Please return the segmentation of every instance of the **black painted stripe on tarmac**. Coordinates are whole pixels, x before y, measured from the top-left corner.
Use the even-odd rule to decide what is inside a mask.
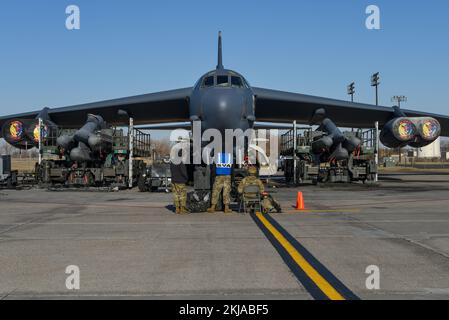
[[[333,288],[336,291],[346,300],[360,300],[360,298],[355,294],[334,275],[316,258],[278,223],[273,217],[268,214],[264,214],[263,216],[298,252]],[[284,261],[296,277],[313,298],[317,300],[331,300],[320,288],[314,280],[309,277],[299,264],[295,261],[291,255],[272,233],[257,216],[256,214],[251,214],[252,218],[261,230],[278,252]]]

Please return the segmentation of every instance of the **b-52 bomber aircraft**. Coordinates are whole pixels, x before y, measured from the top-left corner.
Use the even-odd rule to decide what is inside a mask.
[[[99,115],[110,124],[123,124],[123,114],[133,118],[136,125],[160,124],[168,128],[171,124],[183,122],[190,125],[195,121],[200,121],[202,130],[213,128],[220,130],[258,128],[260,123],[290,123],[295,120],[300,124],[319,125],[330,134],[322,142],[326,148],[342,148],[352,149],[351,141],[345,141],[336,127],[359,128],[372,128],[375,121],[378,121],[382,130],[380,137],[383,144],[391,148],[407,146],[422,147],[434,142],[440,135],[449,136],[449,116],[431,114],[423,112],[336,100],[327,98],[261,88],[251,87],[245,78],[237,72],[224,68],[222,57],[222,37],[220,31],[218,43],[218,63],[215,70],[205,73],[192,87],[79,105],[37,111],[0,117],[1,132],[6,141],[19,148],[25,148],[36,143],[36,127],[38,118],[65,128],[78,128],[84,124],[89,114]]]

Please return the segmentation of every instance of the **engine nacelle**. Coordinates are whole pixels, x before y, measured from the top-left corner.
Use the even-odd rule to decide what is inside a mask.
[[[2,131],[2,135],[6,142],[15,147],[21,149],[30,149],[38,146],[39,142],[39,119],[42,119],[43,125],[41,132],[42,141],[49,137],[51,130],[55,129],[56,125],[51,120],[49,116],[49,108],[44,108],[36,117],[35,119],[14,119],[6,122],[1,129]]]
[[[29,125],[31,120],[23,120],[15,119],[7,122],[3,125],[2,130],[2,135],[6,142],[15,147],[21,149],[33,148],[35,145],[28,138],[26,133],[26,129]]]
[[[21,119],[14,119],[5,123],[2,128],[2,134],[6,142],[15,147],[23,150],[27,149],[31,149],[38,146],[39,142],[39,120]],[[51,122],[44,121],[41,134],[43,142],[48,137],[52,128],[53,128]]]
[[[380,134],[380,141],[386,146],[390,148],[397,148],[409,145],[416,148],[423,147],[432,143],[441,135],[441,124],[435,119],[427,117],[417,118],[400,117],[392,120],[385,125]]]
[[[36,119],[31,121],[26,130],[26,133],[28,140],[33,142],[36,147],[38,146],[39,142],[39,120]],[[41,134],[42,142],[44,142],[50,137],[52,133],[56,128],[56,127],[52,122],[48,121],[43,121],[42,124],[41,130]]]
[[[396,148],[405,146],[409,143],[413,141],[417,134],[417,129],[415,125],[410,118],[401,117],[392,120],[387,123],[382,130],[380,134],[380,141],[386,146],[390,148]]]
[[[433,118],[426,117],[424,118],[412,118],[412,122],[414,120],[416,128],[417,128],[418,134],[413,142],[409,143],[409,146],[416,148],[421,148],[426,146],[432,143],[440,137],[441,133],[441,125],[437,120]]]

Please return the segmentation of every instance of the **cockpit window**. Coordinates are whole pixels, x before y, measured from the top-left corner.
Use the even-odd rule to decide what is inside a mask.
[[[244,87],[244,85],[242,79],[242,78],[235,76],[231,76],[231,85],[232,87],[236,87],[240,88]]]
[[[205,78],[203,83],[203,87],[212,87],[214,84],[214,78],[213,76],[209,76]]]
[[[228,76],[217,76],[217,86],[227,86],[229,85],[229,81]]]
[[[244,78],[235,74],[231,73],[227,75],[223,74],[219,75],[210,74],[203,77],[201,81],[201,88],[209,88],[214,86],[219,87],[223,87],[244,88],[248,88],[248,85]]]

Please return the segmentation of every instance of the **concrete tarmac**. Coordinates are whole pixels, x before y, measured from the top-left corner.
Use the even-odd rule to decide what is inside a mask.
[[[22,191],[0,190],[0,299],[69,299],[78,298],[113,299],[312,299],[311,295],[292,273],[279,254],[249,215],[220,213],[214,214],[204,213],[178,216],[170,212],[171,194],[124,191],[115,193],[99,192],[48,191],[31,189]],[[275,220],[344,284],[362,299],[449,299],[449,175],[401,175],[383,176],[379,186],[350,185],[324,186],[304,186],[297,188],[282,188],[270,190],[284,208],[284,213],[271,215]],[[80,290],[71,291],[66,288],[66,267],[74,264],[80,268]],[[366,268],[373,265],[380,269],[380,290],[369,290],[366,286]],[[293,208],[298,190],[304,193],[307,211],[299,212]]]

